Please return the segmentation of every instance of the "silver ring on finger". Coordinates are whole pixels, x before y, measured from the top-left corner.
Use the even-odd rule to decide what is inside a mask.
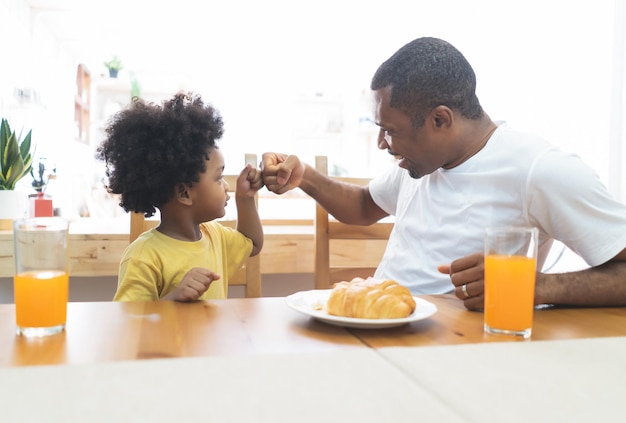
[[[468,292],[467,288],[467,284],[465,284],[461,286],[461,289],[465,297],[466,298],[470,298],[471,296]]]

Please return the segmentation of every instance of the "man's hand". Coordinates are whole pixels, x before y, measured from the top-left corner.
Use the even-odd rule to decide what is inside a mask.
[[[264,153],[262,156],[261,170],[262,168],[263,181],[268,190],[277,194],[282,194],[290,190],[299,186],[304,176],[305,166],[296,155],[288,155],[276,153]]]
[[[482,310],[484,307],[484,256],[481,252],[455,260],[451,263],[438,266],[439,273],[449,274],[451,281],[455,287],[455,295],[463,301],[466,308],[470,310]]]

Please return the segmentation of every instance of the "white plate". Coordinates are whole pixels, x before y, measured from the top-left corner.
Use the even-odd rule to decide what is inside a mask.
[[[416,309],[412,314],[405,318],[391,319],[372,319],[352,318],[330,315],[323,309],[332,290],[327,290],[319,290],[303,291],[295,293],[286,297],[286,302],[288,306],[297,311],[329,324],[346,327],[368,329],[379,329],[399,326],[430,317],[437,311],[437,307],[433,304],[427,301],[417,297],[413,297],[416,302]]]

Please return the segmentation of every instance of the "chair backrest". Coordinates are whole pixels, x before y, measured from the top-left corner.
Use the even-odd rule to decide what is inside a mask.
[[[316,203],[315,228],[315,268],[314,280],[316,289],[329,289],[334,283],[345,280],[349,281],[355,277],[364,277],[372,276],[381,259],[393,226],[393,222],[378,222],[368,226],[353,225],[345,224],[329,218],[328,213],[320,205]],[[315,156],[315,168],[322,173],[328,175],[328,161],[326,156]],[[362,186],[369,184],[370,178],[333,177],[333,179]],[[354,265],[357,260],[363,264],[358,266]]]
[[[260,254],[248,258],[237,272],[229,278],[229,286],[244,286],[245,290],[245,297],[261,297],[261,283]],[[129,241],[132,242],[145,231],[158,226],[159,220],[145,218],[143,213],[130,213],[130,237]],[[236,186],[236,182],[238,175],[224,175],[224,178],[228,184],[232,193],[234,193]],[[250,163],[257,168],[257,158],[256,154],[245,154],[245,164]],[[225,226],[236,228],[236,218],[229,219],[225,218],[219,222]],[[255,199],[258,205],[258,194]]]

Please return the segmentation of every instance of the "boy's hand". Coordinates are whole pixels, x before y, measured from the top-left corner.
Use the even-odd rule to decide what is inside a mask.
[[[237,194],[249,197],[253,197],[264,185],[261,170],[253,167],[251,164],[247,164],[240,174],[237,180],[237,186],[235,192]]]
[[[165,297],[163,299],[173,300],[177,301],[186,302],[196,301],[200,296],[206,292],[213,281],[221,278],[221,275],[204,268],[192,268],[183,278],[183,279],[177,288]]]

